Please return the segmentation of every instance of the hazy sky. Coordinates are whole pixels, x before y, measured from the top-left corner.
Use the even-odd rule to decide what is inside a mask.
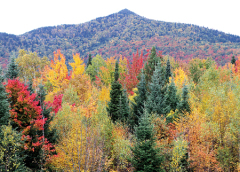
[[[53,26],[63,24],[77,24],[86,22],[99,17],[106,16],[126,8],[146,18],[164,21],[186,23],[199,25],[240,36],[240,1],[238,0],[158,0],[137,0],[139,1],[131,0],[86,0],[11,0],[0,0],[0,32],[5,32],[19,35],[37,28],[47,26]]]

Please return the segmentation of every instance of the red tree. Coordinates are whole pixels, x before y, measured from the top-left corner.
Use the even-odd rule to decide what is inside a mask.
[[[126,88],[128,93],[133,94],[133,87],[134,89],[137,85],[139,81],[138,78],[137,78],[143,67],[145,59],[143,56],[143,53],[140,54],[140,57],[137,49],[137,53],[133,55],[132,64],[128,59],[128,65],[127,63],[128,68],[128,72],[125,76],[121,77],[124,79],[120,80],[121,85],[122,83],[123,88]]]

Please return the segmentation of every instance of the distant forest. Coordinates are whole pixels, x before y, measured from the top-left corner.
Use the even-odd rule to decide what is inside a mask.
[[[162,51],[162,54],[171,56],[177,59],[187,60],[194,58],[206,58],[208,57],[214,59],[218,64],[223,65],[228,62],[233,55],[237,56],[240,52],[240,37],[215,30],[210,29],[189,24],[174,23],[152,20],[140,16],[126,9],[105,17],[101,17],[85,23],[76,25],[61,25],[54,27],[45,27],[36,29],[19,36],[5,33],[0,33],[0,61],[4,69],[5,68],[10,56],[17,56],[19,49],[23,49],[34,52],[37,52],[40,57],[46,56],[50,59],[54,58],[52,53],[58,49],[65,55],[67,62],[72,58],[72,54],[78,53],[86,60],[86,59],[90,53],[94,56],[99,54],[106,58],[114,56],[119,57],[121,55],[127,58],[131,58],[133,53],[138,50],[144,53],[153,46],[156,46],[157,51]]]

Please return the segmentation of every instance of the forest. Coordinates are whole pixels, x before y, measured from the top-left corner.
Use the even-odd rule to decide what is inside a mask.
[[[89,54],[95,56],[99,54],[105,59],[109,58],[114,56],[118,58],[122,55],[128,59],[132,59],[132,53],[136,53],[137,49],[145,54],[149,48],[150,50],[154,45],[158,51],[161,50],[164,55],[169,55],[175,58],[188,61],[196,57],[203,59],[204,58],[211,58],[221,65],[225,65],[229,61],[233,55],[237,56],[240,55],[240,37],[215,30],[190,24],[176,23],[152,20],[138,15],[131,11],[125,9],[116,13],[103,17],[97,18],[88,22],[74,25],[63,25],[44,27],[33,30],[20,35],[15,35],[4,33],[0,33],[0,62],[5,69],[9,61],[9,57],[14,56],[18,56],[19,49],[23,49],[34,52],[37,52],[40,57],[46,57],[53,59],[53,52],[59,49],[65,56],[67,63],[72,62],[72,54],[80,53],[81,57],[84,57],[84,62],[86,62]]]
[[[240,59],[234,56],[223,66],[219,65],[213,60],[209,58],[205,59],[196,58],[186,61],[166,55],[152,47],[147,53],[136,51],[130,60],[123,56],[106,58],[99,55],[93,56],[89,54],[87,62],[77,53],[72,55],[72,61],[67,64],[65,55],[59,50],[54,51],[52,61],[45,57],[41,57],[35,52],[20,49],[17,58],[11,58],[6,71],[1,73],[0,81],[0,167],[1,171],[136,171],[148,172],[157,171],[240,171],[240,165],[240,77]]]

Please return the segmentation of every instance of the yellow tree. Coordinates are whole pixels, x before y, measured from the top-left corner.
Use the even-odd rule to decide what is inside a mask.
[[[26,81],[31,78],[32,79],[34,79],[40,77],[41,73],[45,66],[49,64],[49,61],[47,57],[40,58],[37,54],[36,52],[28,52],[23,49],[20,49],[19,52],[19,54],[16,60],[17,65],[18,63],[19,73],[19,77],[24,79],[24,81]]]
[[[49,92],[51,91],[54,93],[58,93],[56,92],[62,91],[62,89],[68,85],[69,80],[68,71],[67,67],[65,63],[65,59],[64,55],[59,51],[61,50],[57,50],[57,52],[54,52],[54,60],[51,61],[50,66],[46,66],[42,74],[42,79],[44,84],[47,88]]]
[[[76,53],[78,54],[73,55],[73,57],[74,63],[69,63],[72,68],[72,73],[71,78],[73,78],[73,79],[78,75],[82,75],[84,73],[85,67],[84,61],[80,58],[80,54]]]

